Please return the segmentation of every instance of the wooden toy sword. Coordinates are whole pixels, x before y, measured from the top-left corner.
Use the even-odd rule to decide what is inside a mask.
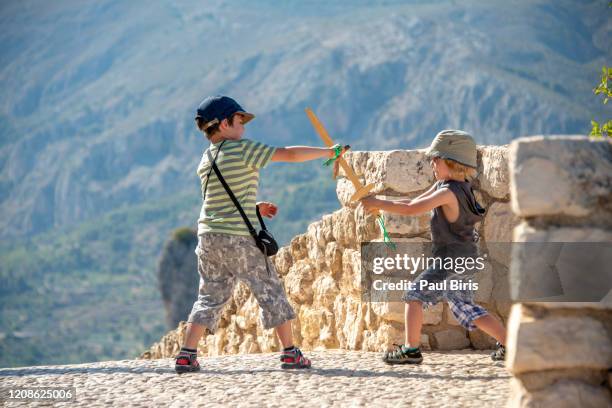
[[[369,194],[375,185],[372,183],[365,186],[362,184],[352,169],[343,157],[338,157],[337,160],[347,176],[352,183],[355,189],[355,193],[351,196],[350,201],[352,202],[357,201]],[[306,113],[315,129],[321,138],[328,147],[331,147],[335,145],[333,141],[322,124],[314,113],[310,108],[306,108]],[[379,210],[377,210],[370,213],[375,216],[376,216],[384,236],[384,242],[394,247],[396,245],[391,242],[389,234],[388,234],[384,225],[384,219]]]

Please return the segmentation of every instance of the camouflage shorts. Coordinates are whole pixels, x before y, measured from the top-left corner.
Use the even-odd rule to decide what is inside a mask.
[[[198,270],[200,277],[198,298],[194,305],[187,321],[206,326],[212,333],[216,330],[219,319],[224,306],[230,299],[235,285],[238,279],[245,282],[259,303],[260,309],[260,318],[265,329],[272,328],[295,318],[295,312],[289,303],[282,284],[278,277],[276,270],[273,264],[256,246],[252,237],[248,236],[240,236],[218,233],[207,233],[200,236],[198,246],[195,251],[198,258]]]

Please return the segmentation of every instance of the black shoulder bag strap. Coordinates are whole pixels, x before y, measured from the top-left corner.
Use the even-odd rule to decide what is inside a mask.
[[[229,196],[242,217],[250,233],[254,240],[256,245],[266,257],[275,255],[278,251],[278,245],[270,233],[266,229],[258,209],[256,208],[257,215],[263,229],[259,234],[256,231],[229,186],[221,174],[214,160],[212,163],[212,168]],[[269,274],[271,273],[266,259],[266,266]]]
[[[219,170],[214,160],[212,163],[212,168],[234,204],[238,210],[244,221],[250,233],[257,243],[259,240],[257,234],[254,228],[229,186],[224,179]]]
[[[213,164],[215,163],[223,145],[225,142],[225,140],[223,140],[216,153],[214,158],[211,163],[211,167],[208,172],[206,182],[203,193],[203,198],[205,199],[206,192],[207,190],[207,186],[209,181],[210,175],[213,169],[212,163]],[[210,153],[209,150],[208,153]]]

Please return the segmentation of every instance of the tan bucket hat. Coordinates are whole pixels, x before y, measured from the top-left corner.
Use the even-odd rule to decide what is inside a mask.
[[[438,157],[452,160],[469,167],[477,169],[477,153],[475,141],[469,133],[459,130],[443,130],[437,134],[426,152],[428,158]]]

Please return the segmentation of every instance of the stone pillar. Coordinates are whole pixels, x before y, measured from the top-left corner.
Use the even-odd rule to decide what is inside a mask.
[[[565,302],[526,302],[515,304],[512,308],[508,328],[508,349],[506,366],[514,375],[509,407],[612,407],[610,368],[612,364],[612,297],[609,291],[612,280],[610,263],[602,270],[583,269],[582,273],[586,281],[593,276],[597,277],[601,291],[587,285],[582,291],[589,289],[589,302],[567,302],[581,293],[571,293],[578,281],[575,276],[565,275],[555,268],[544,269],[538,268],[528,243],[514,248],[510,273],[511,291],[514,299],[525,299],[540,294],[544,299],[557,297]],[[512,209],[523,221],[514,230],[514,242],[534,243],[531,248],[545,242],[556,243],[588,242],[593,247],[602,246],[601,242],[612,243],[612,143],[606,139],[594,140],[579,136],[535,137],[517,139],[510,145],[510,188]],[[551,244],[541,252],[540,259],[550,254],[547,248],[560,249],[559,244]],[[610,256],[612,250],[600,256]]]

